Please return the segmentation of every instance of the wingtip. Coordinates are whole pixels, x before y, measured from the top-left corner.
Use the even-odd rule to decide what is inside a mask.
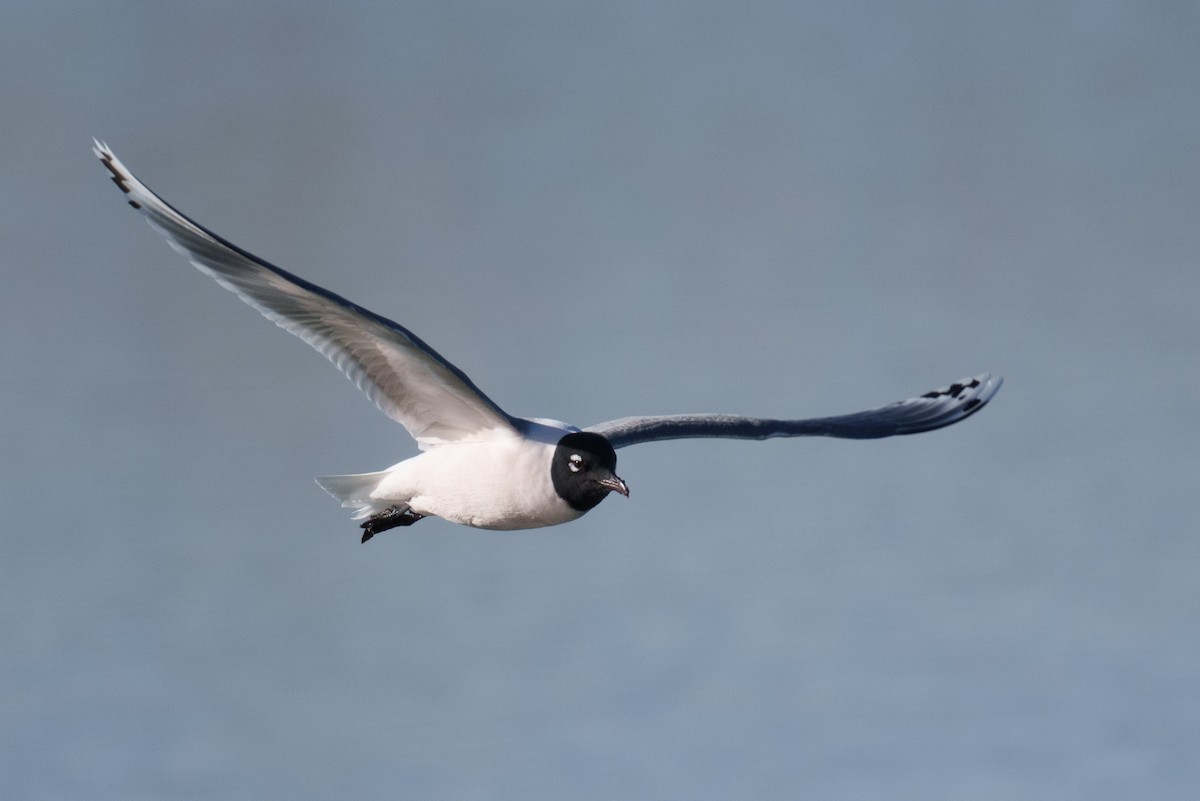
[[[92,153],[102,161],[107,163],[115,159],[113,152],[105,142],[93,136]]]
[[[948,396],[957,400],[966,398],[986,403],[999,389],[1003,382],[1003,377],[984,372],[974,376],[961,379],[945,387],[939,388],[926,393],[921,397],[931,399],[940,398]]]
[[[134,199],[134,186],[138,183],[136,179],[120,161],[106,144],[93,136],[93,152],[109,172],[111,180],[127,197],[127,202],[135,209],[141,209],[142,205],[139,201]]]
[[[979,380],[981,385],[976,397],[981,405],[986,404],[999,390],[1003,384],[1004,380],[1002,376],[997,375],[993,376],[989,373],[983,373],[975,378]]]
[[[938,427],[960,421],[975,414],[984,408],[994,396],[1004,382],[1001,376],[993,376],[989,373],[981,373],[972,377],[964,378],[949,385],[926,393],[916,400],[934,403],[930,410],[939,409],[934,417],[944,420]]]
[[[966,387],[972,391],[964,395],[957,396],[961,403],[961,410],[963,418],[971,416],[984,408],[998,391],[1003,383],[1003,377],[984,372],[969,380],[965,379],[953,386],[962,386],[966,381]]]

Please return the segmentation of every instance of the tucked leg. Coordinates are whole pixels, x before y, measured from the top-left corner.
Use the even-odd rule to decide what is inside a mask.
[[[394,505],[383,511],[373,515],[360,525],[363,530],[362,543],[366,542],[376,534],[396,527],[409,526],[426,516],[412,511],[408,504],[403,505]]]

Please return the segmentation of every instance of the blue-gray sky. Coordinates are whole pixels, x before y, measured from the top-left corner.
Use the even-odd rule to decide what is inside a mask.
[[[1200,561],[1196,416],[1200,346],[1200,12],[1194,3],[341,3],[17,3],[0,9],[0,176],[5,291],[0,293],[2,482],[0,774],[16,798],[182,798],[1192,798],[1200,787]],[[378,469],[415,452],[410,440],[315,354],[199,275],[127,209],[88,150],[98,135],[153,189],[229,239],[412,328],[511,412],[588,423],[632,413],[723,411],[800,417],[869,408],[987,369],[1008,379],[992,407],[966,424],[929,435],[879,442],[665,443],[621,452],[621,473],[633,489],[565,528],[496,536],[430,520],[359,547],[353,522],[310,481],[313,475]]]

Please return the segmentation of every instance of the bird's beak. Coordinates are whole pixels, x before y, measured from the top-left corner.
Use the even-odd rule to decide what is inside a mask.
[[[598,483],[612,491],[615,491],[626,497],[629,497],[629,488],[623,480],[614,474],[609,477],[601,480]]]

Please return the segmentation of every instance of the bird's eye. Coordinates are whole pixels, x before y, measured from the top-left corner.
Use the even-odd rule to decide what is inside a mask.
[[[572,472],[579,472],[584,466],[584,462],[581,456],[577,454],[572,454],[569,459],[569,467]]]

